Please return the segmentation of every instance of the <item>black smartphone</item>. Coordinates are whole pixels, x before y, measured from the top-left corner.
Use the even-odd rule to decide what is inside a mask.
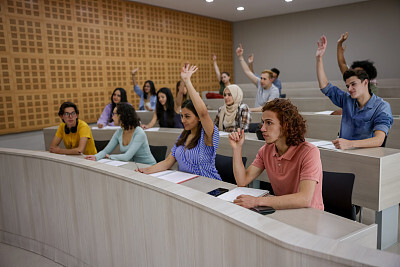
[[[263,215],[270,214],[275,212],[275,209],[269,206],[258,206],[250,209],[250,210],[254,211]]]
[[[229,191],[229,189],[223,188],[219,188],[215,189],[207,193],[209,194],[216,197],[224,193]]]

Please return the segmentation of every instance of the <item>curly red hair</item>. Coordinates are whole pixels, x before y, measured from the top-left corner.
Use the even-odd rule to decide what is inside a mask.
[[[283,131],[283,135],[286,136],[286,144],[289,146],[295,146],[305,141],[306,126],[306,122],[302,116],[300,115],[296,106],[292,104],[290,100],[286,99],[281,99],[277,98],[265,104],[262,109],[263,112],[268,110],[276,113],[281,125]]]

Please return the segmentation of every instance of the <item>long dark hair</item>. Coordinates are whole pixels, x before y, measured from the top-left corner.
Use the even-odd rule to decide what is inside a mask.
[[[132,107],[129,103],[123,102],[121,102],[116,105],[117,109],[116,115],[118,113],[121,126],[124,130],[129,130],[135,128],[140,125],[140,121],[135,110],[133,106]]]
[[[169,88],[163,87],[157,93],[157,94],[156,115],[160,126],[167,124],[169,128],[173,128],[174,126],[174,118],[175,114],[174,105],[174,99],[172,93]],[[164,109],[163,105],[159,102],[158,97],[159,93],[163,93],[165,94],[167,99],[166,104],[167,120],[165,123],[164,118]]]
[[[121,88],[115,88],[111,96],[111,101],[112,107],[109,119],[108,120],[109,123],[113,122],[112,116],[114,108],[116,107],[116,103],[114,103],[113,98],[114,95],[117,90],[119,90],[121,95],[121,99],[120,102],[128,102],[127,99],[127,95],[125,89]]]
[[[144,99],[148,100],[147,99],[148,97],[148,93],[145,92],[144,88],[147,82],[148,84],[149,82],[150,87],[150,91],[151,95],[156,95],[156,91],[155,86],[153,82],[154,81],[148,80],[146,81],[144,82],[146,83],[144,83],[142,91],[143,91],[143,95]]]
[[[199,140],[201,136],[201,132],[202,126],[200,120],[199,123],[195,136],[187,146],[188,149],[191,149],[197,146]],[[187,138],[191,132],[190,130],[184,130],[181,134],[181,135],[176,144],[176,146],[186,145],[185,144]],[[199,118],[198,114],[191,100],[189,99],[182,104],[181,109],[186,108],[193,112],[195,116]]]

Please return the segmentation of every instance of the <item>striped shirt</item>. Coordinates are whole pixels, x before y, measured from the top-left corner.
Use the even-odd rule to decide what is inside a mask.
[[[201,130],[201,136],[196,147],[189,149],[185,150],[185,146],[181,146],[177,147],[176,145],[171,149],[172,156],[174,156],[179,165],[179,171],[187,172],[214,179],[221,180],[220,176],[217,171],[215,166],[215,162],[216,152],[218,148],[219,142],[219,133],[218,128],[214,125],[213,140],[213,146],[208,146],[205,144],[204,137],[205,133],[203,127]]]

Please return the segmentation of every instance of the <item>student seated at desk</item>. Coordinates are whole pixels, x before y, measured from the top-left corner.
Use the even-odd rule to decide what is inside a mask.
[[[296,108],[288,99],[275,99],[265,104],[262,110],[262,117],[263,125],[261,129],[266,144],[259,150],[257,155],[251,166],[246,170],[242,161],[242,147],[245,139],[244,130],[240,131],[234,132],[229,135],[229,141],[233,151],[233,165],[234,175],[238,186],[246,186],[260,175],[265,169],[267,173],[273,189],[276,196],[266,197],[255,197],[247,195],[241,195],[233,202],[239,205],[248,208],[252,208],[258,206],[270,206],[276,209],[286,209],[310,207],[322,210],[324,209],[322,194],[322,167],[319,149],[305,140],[304,136],[306,131],[306,126],[305,121]]]
[[[234,84],[231,84],[226,87],[223,92],[225,104],[219,108],[215,119],[214,124],[218,127],[219,131],[233,132],[238,128],[244,129],[246,131],[248,130],[251,119],[249,108],[247,104],[242,103],[243,93],[240,87]]]
[[[121,102],[127,102],[127,96],[126,91],[122,88],[116,88],[113,92],[111,96],[111,103],[107,104],[103,111],[103,112],[97,123],[98,128],[102,128],[108,125],[110,126],[114,126],[114,123],[112,118],[113,116],[113,112],[117,104]]]
[[[144,129],[152,128],[158,120],[160,127],[177,128],[183,128],[179,113],[179,107],[175,106],[173,96],[169,88],[164,87],[160,89],[157,93],[157,100],[156,111],[154,112],[152,120],[146,125],[140,125]]]
[[[345,92],[328,82],[324,69],[322,58],[326,50],[327,44],[326,36],[322,36],[318,42],[318,46],[316,54],[316,66],[317,76],[320,88],[323,93],[330,98],[335,105],[343,109],[339,138],[332,141],[336,148],[343,149],[369,147],[377,147],[381,146],[393,123],[393,119],[390,104],[372,93],[370,87],[369,78],[366,72],[362,70],[354,70],[350,69],[344,72],[343,77],[349,92]]]
[[[128,161],[134,161],[134,162],[152,165],[156,163],[156,162],[150,150],[146,134],[139,126],[140,124],[139,119],[133,107],[128,103],[118,103],[113,112],[113,120],[115,124],[122,127],[115,132],[110,141],[104,149],[95,155],[85,157],[86,159],[93,160],[99,160],[105,158],[113,160]],[[109,155],[119,143],[120,147],[120,150],[123,154]]]
[[[58,114],[63,122],[59,126],[57,131],[50,145],[49,151],[52,153],[63,154],[76,155],[80,154],[93,155],[97,153],[91,130],[87,123],[83,121],[78,119],[79,111],[77,107],[74,103],[70,102],[64,102],[60,107]],[[62,140],[66,149],[58,147]]]
[[[181,107],[181,119],[184,126],[184,130],[178,139],[167,158],[153,166],[146,168],[135,170],[148,174],[163,171],[172,167],[175,162],[178,162],[180,171],[191,173],[215,179],[221,180],[215,166],[215,157],[219,142],[219,134],[218,129],[214,124],[208,113],[206,106],[194,88],[190,80],[193,73],[197,71],[197,67],[186,64],[182,69],[181,76],[187,87],[191,100],[186,100]]]
[[[243,57],[243,53],[244,51],[242,45],[240,44],[236,51],[239,61],[243,71],[246,75],[257,88],[257,93],[255,103],[255,107],[250,109],[251,112],[261,112],[262,108],[265,103],[279,97],[279,91],[277,87],[273,83],[273,75],[274,73],[270,70],[264,70],[261,74],[260,79],[251,71],[249,67],[246,63]]]

